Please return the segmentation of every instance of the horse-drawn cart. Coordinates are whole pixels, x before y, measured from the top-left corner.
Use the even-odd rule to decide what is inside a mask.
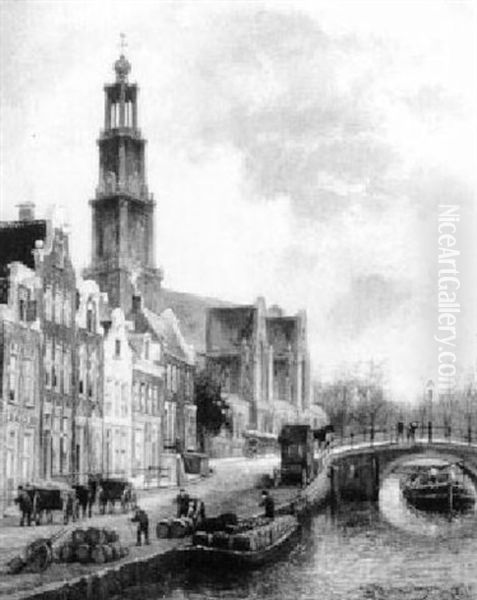
[[[107,508],[109,507],[109,512],[113,512],[115,507],[116,502],[119,502],[123,512],[127,512],[132,509],[135,503],[135,494],[134,494],[131,482],[126,479],[118,478],[99,479],[99,497],[100,513],[105,514]]]
[[[30,496],[32,503],[32,518],[39,526],[46,517],[51,523],[53,519],[53,511],[61,511],[64,522],[67,523],[69,519],[74,517],[75,510],[76,494],[75,490],[65,483],[52,481],[36,481],[25,486],[25,490]]]

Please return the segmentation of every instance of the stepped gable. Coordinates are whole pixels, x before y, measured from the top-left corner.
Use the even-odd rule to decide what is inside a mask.
[[[158,301],[160,312],[170,308],[176,316],[180,324],[181,331],[188,343],[193,345],[195,350],[199,354],[204,354],[206,350],[206,329],[207,313],[210,308],[219,307],[233,307],[238,305],[231,302],[203,296],[162,288]]]

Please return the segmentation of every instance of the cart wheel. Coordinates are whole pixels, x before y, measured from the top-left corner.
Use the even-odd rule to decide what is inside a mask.
[[[52,563],[52,552],[50,544],[47,542],[34,542],[27,548],[26,559],[28,570],[35,572],[42,572]]]

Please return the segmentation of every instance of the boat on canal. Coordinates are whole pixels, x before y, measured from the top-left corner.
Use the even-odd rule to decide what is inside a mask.
[[[287,550],[291,548],[298,537],[300,525],[296,517],[291,515],[284,515],[272,519],[260,518],[245,521],[223,531],[208,534],[204,532],[197,532],[193,538],[193,545],[190,550],[190,555],[193,561],[200,566],[229,567],[236,569],[253,569],[276,560],[285,554]]]
[[[443,512],[455,510],[459,511],[471,508],[475,503],[475,492],[462,481],[457,479],[456,465],[446,465],[440,468],[435,466],[417,471],[406,478],[402,485],[402,494],[409,504],[420,510]]]

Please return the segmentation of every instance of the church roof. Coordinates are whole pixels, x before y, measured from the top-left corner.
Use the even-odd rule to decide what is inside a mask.
[[[158,299],[160,310],[172,309],[179,322],[181,331],[188,344],[192,344],[197,353],[202,354],[206,352],[206,323],[208,310],[213,307],[227,307],[237,306],[229,302],[209,297],[196,295],[191,293],[181,292],[175,291],[170,289],[162,288]]]

